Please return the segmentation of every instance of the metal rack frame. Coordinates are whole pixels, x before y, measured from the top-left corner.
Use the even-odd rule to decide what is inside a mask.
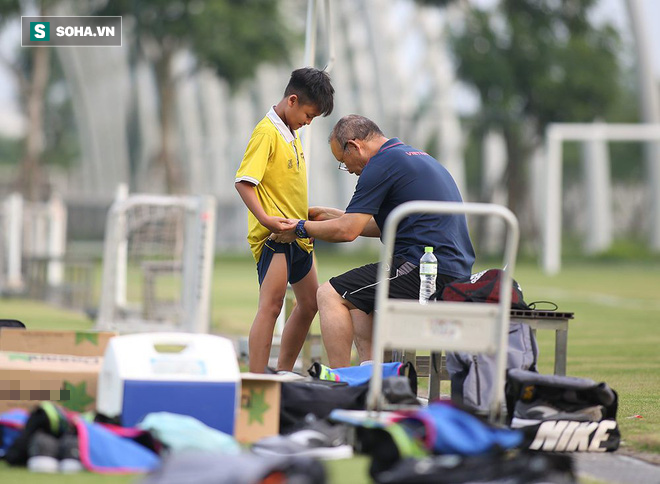
[[[496,392],[490,406],[489,415],[492,421],[500,417],[504,392],[512,282],[518,246],[519,234],[518,222],[514,214],[506,207],[490,204],[423,201],[406,202],[393,210],[386,221],[383,232],[378,281],[382,281],[377,287],[373,334],[373,355],[374,369],[382,366],[384,350],[396,348],[479,352],[496,355]],[[388,274],[392,261],[397,227],[404,218],[414,213],[455,214],[494,216],[502,218],[506,226],[506,239],[504,249],[503,277],[500,286],[500,304],[480,303],[460,303],[433,301],[421,306],[416,300],[390,299]],[[381,396],[382,382],[382,371],[373,371],[367,401],[368,411],[382,410],[384,403]]]

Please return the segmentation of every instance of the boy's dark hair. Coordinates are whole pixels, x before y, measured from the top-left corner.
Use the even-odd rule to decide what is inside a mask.
[[[293,71],[290,79],[284,93],[285,98],[295,93],[301,104],[311,104],[315,105],[323,116],[331,114],[333,107],[334,88],[332,87],[328,73],[322,70],[310,67],[305,67]]]

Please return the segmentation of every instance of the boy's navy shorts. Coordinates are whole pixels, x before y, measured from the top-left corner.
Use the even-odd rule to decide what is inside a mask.
[[[279,253],[284,253],[286,258],[288,279],[289,284],[294,284],[300,281],[308,274],[312,267],[313,261],[313,254],[307,252],[299,246],[296,242],[288,243],[279,243],[271,240],[267,240],[263,249],[259,260],[257,266],[259,285],[261,285],[266,275],[274,254]]]

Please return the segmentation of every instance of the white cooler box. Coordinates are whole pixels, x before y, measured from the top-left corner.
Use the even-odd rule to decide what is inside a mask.
[[[192,416],[212,427],[232,436],[240,401],[240,374],[234,347],[231,341],[222,337],[204,334],[180,333],[144,333],[116,337],[109,340],[98,382],[97,411],[109,417],[120,417],[123,426],[134,426],[149,413],[163,411]]]

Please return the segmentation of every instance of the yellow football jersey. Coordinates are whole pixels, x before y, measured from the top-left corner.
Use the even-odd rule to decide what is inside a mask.
[[[255,128],[250,139],[240,166],[236,174],[235,182],[246,181],[254,184],[257,197],[264,210],[268,215],[294,219],[308,219],[308,196],[306,166],[300,138],[293,134],[272,108]],[[254,258],[258,261],[270,231],[259,223],[256,217],[248,211],[248,239]],[[307,252],[311,252],[313,247],[308,239],[297,239],[297,243]]]

